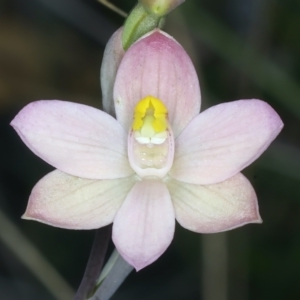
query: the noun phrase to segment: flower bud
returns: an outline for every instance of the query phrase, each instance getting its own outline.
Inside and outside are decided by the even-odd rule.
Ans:
[[[163,24],[164,18],[156,14],[149,13],[144,6],[138,3],[131,12],[125,22],[122,37],[122,41],[123,47],[125,51],[136,41],[141,37],[156,28],[161,28]]]
[[[139,0],[139,1],[145,8],[149,13],[159,16],[161,16],[161,17],[166,15],[172,10],[185,1],[186,0]]]

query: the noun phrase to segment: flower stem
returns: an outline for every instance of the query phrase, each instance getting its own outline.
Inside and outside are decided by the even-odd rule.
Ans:
[[[98,2],[107,7],[121,16],[126,18],[127,17],[127,13],[122,10],[110,2],[106,0],[97,0]]]
[[[133,269],[133,267],[127,263],[117,251],[118,250],[114,250],[108,262],[104,268],[98,282],[99,286],[94,295],[87,300],[108,300],[115,292],[123,282]]]
[[[78,290],[73,300],[82,300],[87,298],[92,295],[93,290],[101,272],[105,256],[110,239],[111,235],[111,225],[96,230],[95,236],[90,255],[83,278]]]

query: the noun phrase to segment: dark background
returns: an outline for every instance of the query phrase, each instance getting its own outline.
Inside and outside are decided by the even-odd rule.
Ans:
[[[259,300],[300,299],[300,199],[299,195],[300,175],[300,54],[300,2],[296,0],[186,0],[185,4],[170,14],[165,30],[181,42],[191,56],[200,78],[203,98],[202,109],[223,102],[240,99],[255,98],[263,99],[273,106],[285,123],[283,131],[267,151],[254,163],[243,172],[249,179],[257,192],[263,224],[246,226],[226,233],[211,235],[199,235],[177,227],[173,243],[159,260],[138,273],[132,273],[112,299],[148,300],[226,300]],[[29,194],[34,184],[52,168],[29,151],[9,125],[15,114],[27,103],[40,99],[60,99],[89,104],[101,108],[99,73],[104,47],[111,34],[124,22],[123,18],[93,0],[0,0],[0,300],[31,299],[71,299],[72,291],[78,287],[85,268],[94,235],[94,231],[69,231],[19,219],[25,210]],[[136,1],[112,1],[128,13]],[[61,281],[51,268],[56,269],[69,285],[55,284]],[[41,283],[41,274],[46,275],[50,288]]]

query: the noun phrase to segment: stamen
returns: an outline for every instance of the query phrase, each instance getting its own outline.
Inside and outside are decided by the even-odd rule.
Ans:
[[[174,139],[173,134],[167,119],[168,111],[162,101],[152,96],[147,96],[138,102],[135,108],[133,118],[132,129],[129,134],[128,141],[128,153],[130,164],[139,176],[143,177],[147,177],[147,176],[164,178],[172,165],[174,154]]]
[[[136,141],[143,141],[140,143],[144,144],[149,139],[149,143],[152,143],[152,137],[154,144],[161,144],[166,139],[167,135],[166,131],[167,129],[167,109],[164,104],[160,100],[152,96],[148,96],[138,102],[135,108],[133,121],[132,128],[135,133]],[[143,139],[147,137],[148,139]]]

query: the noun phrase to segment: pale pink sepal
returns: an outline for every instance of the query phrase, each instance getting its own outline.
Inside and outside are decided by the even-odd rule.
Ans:
[[[153,262],[167,249],[173,238],[175,227],[175,219],[174,210],[168,190],[166,186],[161,180],[150,179],[137,182],[126,198],[115,218],[113,225],[113,240],[116,247],[119,252],[128,263],[132,265],[138,270],[142,269]]]
[[[138,101],[145,97],[150,95],[160,99],[167,106],[169,119],[175,138],[190,121],[195,116],[199,113],[200,107],[200,90],[197,75],[192,63],[189,57],[181,45],[176,42],[173,38],[164,32],[159,30],[155,30],[143,37],[130,47],[123,57],[117,73],[114,90],[114,97],[116,113],[117,118],[127,131],[130,127],[135,106]]]
[[[221,104],[206,110],[189,123],[182,133],[175,142],[175,154],[173,167],[170,171],[170,175],[176,179],[189,183],[200,184],[210,184],[220,182],[227,179],[236,174],[250,164],[262,154],[279,133],[283,127],[283,123],[278,115],[267,103],[260,100],[240,100],[232,102]]]
[[[112,35],[107,44],[104,53],[101,68],[100,77],[102,93],[102,102],[103,110],[113,116],[115,116],[115,112],[113,96],[113,90],[116,74],[120,63],[125,53],[122,44],[122,37],[123,27],[121,27]]]
[[[129,165],[127,155],[127,134],[117,121],[107,114],[97,109],[84,105],[63,101],[53,100],[32,102],[21,110],[11,123],[14,128],[27,146],[37,155],[56,168],[72,175],[92,179],[110,179],[129,176],[134,173]]]
[[[35,220],[56,227],[71,229],[93,229],[102,227],[112,223],[116,213],[123,202],[127,194],[131,189],[135,182],[134,176],[119,179],[105,180],[93,180],[80,178],[69,175],[58,170],[55,170],[44,177],[35,185],[30,196],[26,212],[23,216],[24,219]]]
[[[249,181],[240,173],[227,180],[217,184],[207,185],[197,185],[185,183],[172,179],[168,180],[167,185],[171,195],[175,210],[176,218],[180,225],[189,230],[201,233],[213,233],[225,231],[239,227],[249,223],[262,223],[259,213],[257,199],[255,192]]]

